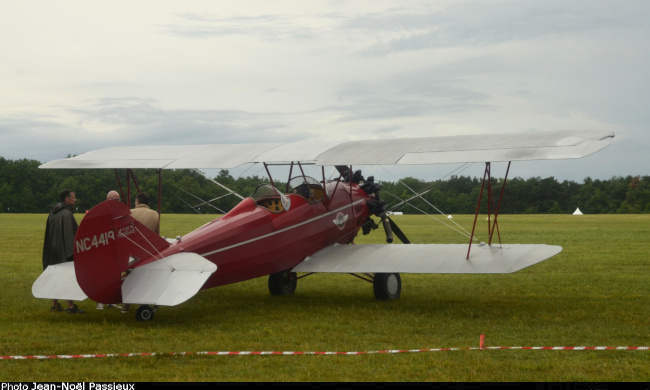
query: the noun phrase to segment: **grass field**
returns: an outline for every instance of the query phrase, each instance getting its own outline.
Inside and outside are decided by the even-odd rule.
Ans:
[[[485,334],[485,346],[650,346],[650,253],[647,246],[650,229],[650,215],[589,215],[579,216],[503,215],[499,218],[502,240],[508,243],[546,243],[565,247],[559,255],[516,273],[504,275],[402,275],[402,298],[392,302],[375,301],[371,285],[348,275],[319,274],[300,280],[294,297],[269,296],[265,278],[204,291],[180,306],[162,308],[151,323],[136,322],[132,313],[125,316],[113,308],[98,312],[90,299],[78,304],[87,314],[50,313],[50,301],[32,298],[31,285],[41,272],[41,255],[46,215],[0,214],[0,262],[2,273],[0,356],[133,353],[158,352],[158,356],[0,361],[0,381],[590,381],[650,381],[650,351],[581,351],[473,350],[344,356],[301,355],[279,356],[174,356],[164,353],[210,351],[373,351],[393,349],[461,348],[478,347],[480,334]],[[425,216],[396,216],[395,220],[414,243],[465,242],[465,238]],[[161,228],[164,236],[182,235],[206,222],[206,216],[164,215]],[[358,243],[383,242],[382,230],[358,239]],[[454,220],[469,230],[473,216],[455,216]],[[481,223],[479,237],[487,230]]]

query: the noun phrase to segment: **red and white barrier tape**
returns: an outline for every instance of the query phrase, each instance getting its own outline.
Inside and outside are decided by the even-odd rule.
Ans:
[[[464,350],[556,350],[589,351],[622,350],[630,351],[633,350],[650,350],[650,347],[620,346],[567,346],[545,347],[488,347],[484,346],[484,335],[481,335],[479,347],[461,348],[407,349],[409,350],[388,350],[356,352],[308,352],[286,351],[226,351],[204,352],[183,352],[161,353],[131,353],[109,354],[88,354],[66,355],[38,355],[16,356],[0,356],[0,360],[46,359],[62,359],[85,358],[112,357],[158,356],[191,355],[227,355],[232,356],[255,355],[354,355],[387,354],[426,352],[457,351]]]
[[[514,350],[581,350],[629,350],[650,350],[650,347],[621,346],[615,347],[617,346],[558,346],[554,347],[492,347],[476,348],[479,349],[486,350],[491,349]]]

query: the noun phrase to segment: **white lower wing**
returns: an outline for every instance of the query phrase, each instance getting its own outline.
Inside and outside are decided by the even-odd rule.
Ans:
[[[186,252],[176,254],[134,269],[128,275],[122,285],[122,295],[124,303],[141,304],[149,304],[169,306],[174,306],[184,302],[196,294],[207,280],[217,269],[216,265],[198,254]]]
[[[32,287],[32,293],[35,298],[42,298],[81,301],[86,299],[87,295],[81,289],[77,281],[74,266],[74,262],[67,262],[48,266],[45,270],[34,283]]]
[[[294,272],[330,272],[353,273],[386,273],[391,272],[414,273],[511,273],[547,259],[557,254],[563,249],[559,246],[539,245],[524,245],[520,244],[496,246],[483,245],[472,245],[470,256],[466,261],[468,248],[467,244],[425,244],[395,245],[373,244],[371,245],[338,245],[323,249],[293,268]]]

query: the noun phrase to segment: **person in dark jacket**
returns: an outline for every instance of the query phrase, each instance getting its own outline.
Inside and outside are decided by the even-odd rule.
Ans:
[[[53,206],[47,221],[44,241],[42,261],[44,270],[50,265],[58,264],[69,261],[73,261],[74,245],[74,240],[78,225],[74,217],[74,206],[77,200],[74,192],[70,190],[65,189],[60,192],[60,202]],[[66,312],[70,314],[79,313],[85,313],[80,309],[70,300],[68,300]],[[51,311],[63,311],[63,309],[56,299],[52,299]]]

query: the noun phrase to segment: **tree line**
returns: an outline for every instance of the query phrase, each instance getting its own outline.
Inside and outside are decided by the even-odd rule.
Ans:
[[[623,213],[650,213],[650,176],[615,176],[608,180],[586,178],[582,184],[571,181],[559,181],[552,177],[512,178],[507,181],[500,212],[510,214],[561,214],[572,213],[578,206],[584,214]],[[78,198],[77,207],[81,213],[106,199],[107,192],[118,187],[118,180],[126,187],[127,177],[125,172],[109,170],[93,170],[37,169],[41,162],[26,159],[8,160],[0,157],[0,210],[4,213],[47,213],[52,205],[58,202],[59,191],[64,188],[74,190]],[[463,176],[453,176],[446,180],[426,181],[411,177],[394,182],[383,181],[379,183],[383,189],[380,194],[390,207],[402,204],[394,210],[414,214],[418,212],[456,214],[474,214],[481,189],[482,178]],[[190,170],[166,170],[161,173],[163,178],[161,207],[162,213],[222,213],[228,211],[241,200],[198,173]],[[243,196],[249,196],[260,183],[269,183],[268,178],[255,176],[234,178],[228,170],[221,170],[214,180]],[[156,208],[158,203],[158,174],[156,170],[133,170],[140,190],[150,194],[152,208]],[[503,179],[492,178],[491,185],[494,196],[493,205],[498,205]],[[481,207],[482,214],[487,212],[487,189],[484,189]],[[413,197],[413,191],[423,195],[406,203],[402,202]],[[275,181],[277,187],[284,190],[285,182]],[[131,196],[135,196],[136,188],[131,183]]]

